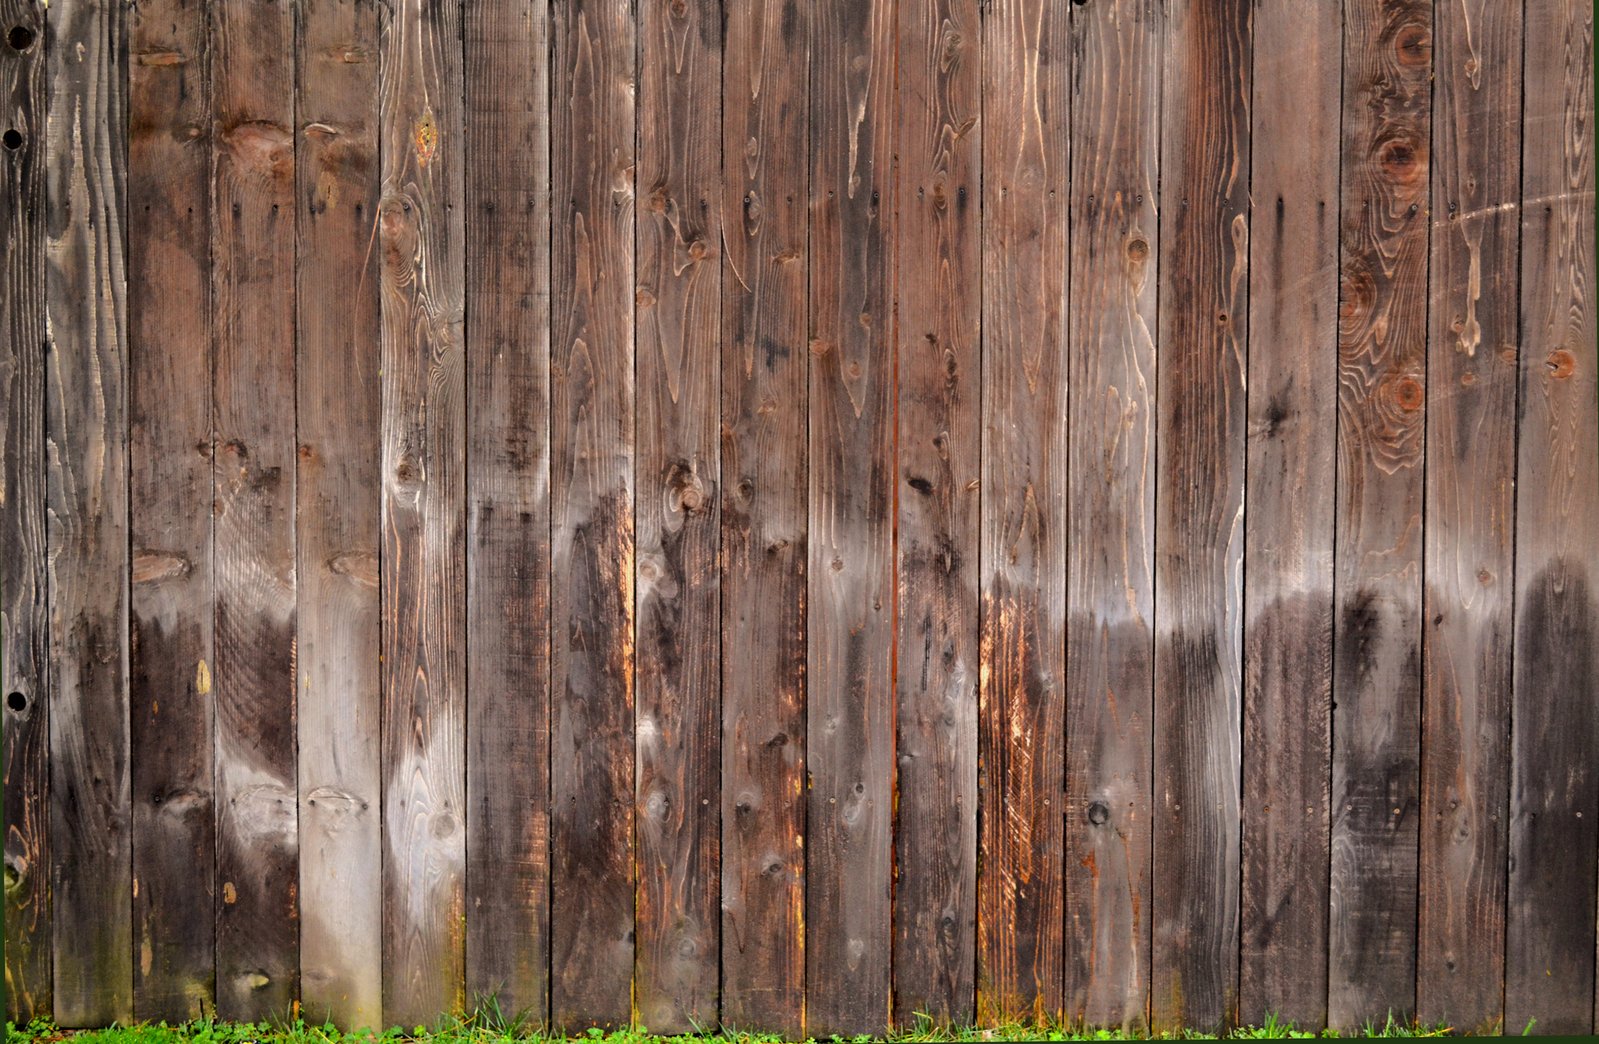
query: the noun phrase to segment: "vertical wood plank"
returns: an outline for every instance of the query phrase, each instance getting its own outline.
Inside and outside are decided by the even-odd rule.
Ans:
[[[640,6],[636,307],[637,480],[644,488],[636,510],[637,731],[637,932],[635,1006],[640,1023],[656,1033],[689,1032],[717,1021],[719,953],[720,616],[718,562],[720,308],[721,11],[717,0],[652,1]]]
[[[1371,1019],[1409,1018],[1415,1003],[1421,637],[1422,527],[1432,53],[1432,4],[1426,0],[1354,0],[1345,7],[1339,352],[1338,492],[1336,562],[1329,1023],[1344,1030]]]
[[[1147,1025],[1150,963],[1155,461],[1154,396],[1159,253],[1157,199],[1164,6],[1151,0],[1098,0],[1074,9],[1070,197],[1072,306],[1068,315],[1069,455],[1067,604],[1066,1003],[1072,1021],[1136,1029]]]
[[[803,1032],[806,767],[807,366],[808,172],[809,121],[808,92],[811,5],[803,0],[764,0],[725,5],[722,196],[724,229],[721,489],[722,561],[722,680],[722,1024],[735,1028],[758,1027],[798,1038]]]
[[[402,0],[389,10],[380,48],[381,253],[382,471],[381,616],[384,812],[383,923],[383,1018],[390,1025],[426,1024],[464,1008],[464,975],[466,575],[465,479],[464,180],[461,8],[449,0]]]
[[[468,377],[468,629],[474,649],[467,707],[467,900],[466,977],[470,996],[494,997],[504,1013],[543,1022],[548,1018],[549,934],[549,608],[550,604],[549,425],[549,12],[543,2],[466,5],[466,305],[472,345]]]
[[[1595,858],[1599,846],[1599,599],[1599,543],[1592,534],[1599,511],[1599,400],[1599,355],[1596,348],[1593,98],[1593,13],[1590,5],[1567,0],[1543,0],[1525,8],[1524,72],[1525,102],[1521,218],[1520,435],[1517,491],[1513,743],[1506,974],[1505,1031],[1581,1035],[1595,1026]]]
[[[297,361],[298,467],[296,479],[298,578],[298,808],[300,835],[301,985],[305,1018],[353,1028],[381,1026],[381,807],[378,548],[380,516],[380,293],[375,241],[378,212],[378,5],[370,0],[304,0],[298,5],[297,184]]]
[[[809,766],[806,905],[807,1031],[812,1036],[877,1032],[890,1017],[894,709],[893,704],[895,463],[892,245],[894,198],[896,0],[826,0],[813,10],[811,187],[812,195],[810,310],[810,530],[807,721]]]
[[[0,331],[0,431],[4,432],[4,454],[0,461],[0,635],[0,691],[4,692],[4,954],[7,1019],[21,1024],[51,1012],[51,921],[49,903],[47,678],[49,658],[45,508],[45,207],[45,8],[34,0],[0,1],[0,30],[6,34],[0,57],[0,129],[19,133],[18,145],[0,154]]]
[[[215,1010],[215,819],[213,759],[211,520],[212,476],[212,360],[209,299],[211,242],[209,194],[211,129],[207,10],[201,2],[164,0],[129,9],[129,393],[132,580],[130,601],[131,739],[135,959],[134,1006],[137,1018],[181,1022]]]
[[[1154,846],[1152,1028],[1212,1030],[1237,1019],[1241,759],[1242,584],[1246,434],[1245,349],[1247,342],[1252,2],[1248,0],[1176,0],[1170,4],[1163,71],[1157,454],[1154,785],[1157,798]]]
[[[102,1026],[132,1019],[132,958],[128,664],[128,590],[126,338],[126,8],[114,0],[62,0],[48,9],[49,118],[46,127],[31,129],[45,136],[46,307],[49,337],[46,386],[47,532],[49,562],[51,891],[55,1020],[64,1027]]]
[[[1308,1029],[1324,1025],[1326,1010],[1334,525],[1341,17],[1339,0],[1268,0],[1254,9],[1248,348],[1247,476],[1244,580],[1244,697],[1239,1022],[1259,1026],[1270,1014]]]
[[[978,550],[980,489],[982,52],[979,0],[934,0],[899,5],[897,26],[896,221],[894,241],[897,381],[896,706],[897,793],[893,984],[894,1023],[911,1026],[921,1014],[940,1022],[970,1023],[974,1015],[977,828]]]
[[[1503,1014],[1509,715],[1511,705],[1516,441],[1521,81],[1521,5],[1453,0],[1435,5],[1435,52],[1428,376],[1422,746],[1418,910],[1417,1018],[1424,1023],[1449,1022],[1462,1029],[1494,1032]]]
[[[634,204],[636,29],[629,2],[554,5],[551,102],[552,212],[551,470],[552,474],[552,1017],[556,1027],[623,1026],[631,1019],[634,958],[634,423]]]
[[[1067,5],[1047,0],[997,0],[983,11],[982,105],[981,438],[981,583],[979,786],[981,795],[977,927],[977,1018],[980,1023],[1058,1015],[1063,1009],[1064,914],[1065,654],[1067,440],[1066,283],[1070,68],[1074,59]]]
[[[212,7],[213,173],[213,304],[215,331],[214,563],[217,852],[216,965],[218,1016],[247,1021],[286,1016],[298,995],[297,820],[295,681],[295,197],[293,9],[286,1],[247,5],[221,3]]]

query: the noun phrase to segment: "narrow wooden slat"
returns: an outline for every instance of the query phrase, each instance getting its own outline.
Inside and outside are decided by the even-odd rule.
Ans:
[[[552,229],[551,441],[552,523],[552,1017],[556,1027],[615,1026],[630,1022],[635,951],[633,617],[634,595],[634,205],[636,28],[627,5],[558,4],[553,7],[551,85]]]
[[[49,120],[21,145],[44,144],[48,355],[46,385],[47,524],[49,600],[50,853],[54,1018],[63,1027],[102,1026],[132,1018],[132,970],[128,650],[128,589],[126,339],[126,30],[124,5],[114,0],[60,0],[48,8]]]
[[[467,707],[467,894],[466,979],[470,996],[494,997],[504,1015],[548,1019],[549,931],[549,346],[550,296],[548,9],[543,2],[466,4],[466,304],[472,349],[468,365],[468,632],[474,649]]]
[[[383,817],[383,1018],[389,1025],[427,1024],[464,1008],[465,743],[466,607],[464,178],[461,9],[435,0],[402,0],[391,7],[381,31],[379,87],[382,423],[382,538],[380,554]]]
[[[1339,341],[1338,499],[1337,503],[1329,1022],[1342,1029],[1386,1017],[1409,1018],[1415,1001],[1422,576],[1422,480],[1427,337],[1428,206],[1433,5],[1425,0],[1353,0],[1345,6]]]
[[[1422,746],[1418,910],[1417,1018],[1427,1024],[1447,1021],[1460,1029],[1492,1032],[1502,1019],[1508,807],[1516,438],[1521,81],[1521,5],[1472,0],[1436,4],[1428,376]]]
[[[895,464],[894,459],[893,258],[896,0],[825,0],[814,8],[811,90],[810,462],[810,499],[807,746],[809,761],[806,923],[806,1031],[813,1036],[880,1031],[890,1016],[894,709],[893,705]]]
[[[1326,1015],[1334,525],[1341,17],[1339,0],[1269,0],[1254,9],[1248,348],[1248,437],[1244,581],[1244,697],[1239,1022],[1257,1026],[1273,1015],[1307,1029],[1322,1026]]]
[[[807,372],[808,186],[806,156],[809,136],[808,85],[811,5],[805,0],[754,0],[726,6],[723,76],[723,203],[722,528],[722,1024],[734,1028],[758,1027],[794,1037],[802,1035],[804,976],[807,500]]]
[[[896,220],[894,243],[897,381],[896,707],[897,789],[893,986],[895,1024],[913,1025],[919,1016],[968,1025],[974,1015],[976,918],[980,397],[982,82],[981,18],[978,0],[935,0],[898,6]]]
[[[648,3],[639,6],[639,71],[636,311],[637,449],[637,643],[637,938],[635,1008],[639,1021],[653,1032],[685,1032],[716,1024],[719,971],[719,689],[719,406],[721,267],[721,9],[717,0],[686,0],[677,4]]]
[[[1066,414],[1067,190],[1072,49],[1068,5],[1046,0],[998,0],[983,12],[982,102],[981,389],[981,587],[979,784],[981,805],[976,948],[977,1018],[980,1023],[1056,1015],[1063,1010],[1064,911],[1065,653],[1067,438]]]
[[[1523,175],[1521,191],[1520,432],[1516,511],[1513,749],[1507,930],[1505,1031],[1581,1035],[1595,1026],[1595,858],[1599,845],[1599,544],[1594,538],[1594,520],[1599,517],[1599,391],[1599,351],[1596,347],[1595,160],[1592,117],[1594,45],[1592,7],[1574,0],[1543,0],[1525,6]]]
[[[1163,72],[1157,453],[1154,789],[1158,796],[1154,824],[1152,1028],[1210,1031],[1236,1020],[1241,827],[1242,585],[1246,435],[1245,348],[1247,343],[1252,0],[1173,0],[1169,7]]]
[[[212,6],[213,177],[214,449],[214,563],[217,852],[216,953],[217,1012],[221,1018],[246,1021],[287,1016],[298,991],[295,663],[295,190],[293,9],[285,1],[250,5],[218,4]]]
[[[1134,1029],[1147,1025],[1150,962],[1155,460],[1156,303],[1159,254],[1157,198],[1164,6],[1151,0],[1097,0],[1074,9],[1069,211],[1071,308],[1068,313],[1069,457],[1067,602],[1066,1005],[1071,1020]]]
[[[297,401],[299,450],[296,483],[298,575],[298,759],[302,994],[306,1018],[352,1027],[381,1027],[381,800],[378,552],[380,500],[379,272],[374,247],[378,213],[378,5],[372,0],[302,0],[298,7],[297,183]]]
[[[4,432],[4,454],[0,461],[0,624],[0,690],[4,695],[4,962],[7,1019],[22,1024],[51,1012],[51,920],[49,904],[47,676],[49,661],[45,504],[47,467],[45,453],[45,206],[45,9],[37,0],[0,1],[0,28],[7,36],[0,53],[0,129],[17,131],[22,140],[0,156],[0,387],[0,431]]]
[[[213,758],[211,521],[212,473],[212,357],[209,321],[211,125],[206,7],[196,0],[162,0],[129,11],[129,393],[132,584],[130,601],[131,739],[135,960],[134,1009],[139,1019],[186,1021],[215,1011],[215,821]]]

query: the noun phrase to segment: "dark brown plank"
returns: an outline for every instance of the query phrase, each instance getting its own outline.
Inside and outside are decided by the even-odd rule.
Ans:
[[[556,1027],[623,1026],[630,1021],[635,945],[633,617],[634,597],[634,211],[636,27],[626,5],[562,4],[553,6],[551,83],[552,231],[551,440],[552,536],[552,1017]]]
[[[193,0],[162,0],[129,10],[129,393],[132,580],[130,603],[131,746],[135,960],[134,1007],[138,1019],[184,1022],[215,1010],[215,819],[213,759],[211,520],[212,473],[211,400],[213,370],[209,320],[211,119],[205,6]]]
[[[716,1024],[719,970],[720,613],[718,563],[720,310],[721,9],[716,0],[640,5],[636,285],[637,481],[643,487],[637,510],[637,946],[634,1005],[638,1021],[653,1032],[685,1032]]]
[[[1422,483],[1427,336],[1428,205],[1433,6],[1425,0],[1356,0],[1345,7],[1339,347],[1338,479],[1329,977],[1329,1023],[1343,1030],[1386,1015],[1408,1019],[1415,1001],[1421,635]]]
[[[377,97],[379,12],[374,0],[302,0],[298,7],[297,179],[297,361],[298,744],[302,1001],[306,1019],[354,1027],[381,1027],[381,807],[378,549],[380,500],[379,274],[374,246],[378,211]]]
[[[760,1028],[798,1038],[802,1033],[804,971],[806,662],[807,466],[807,164],[793,160],[807,153],[810,4],[802,0],[762,0],[725,6],[722,217],[724,222],[722,414],[722,635],[722,723],[722,1025]]]
[[[898,512],[896,520],[896,783],[893,994],[895,1024],[914,1025],[919,1017],[968,1025],[974,1016],[977,827],[978,571],[980,440],[981,179],[982,45],[979,0],[932,0],[898,7],[896,221],[894,247],[896,302]]]
[[[220,1018],[247,1021],[287,1016],[298,991],[295,669],[295,188],[293,9],[282,1],[252,5],[222,4],[212,6],[214,350],[214,560],[217,853],[216,956],[217,1011]]]
[[[128,478],[126,392],[126,34],[125,7],[114,0],[61,0],[48,8],[49,120],[31,132],[44,138],[46,259],[45,283],[49,341],[46,386],[47,529],[49,574],[50,867],[55,1021],[66,1027],[100,1026],[132,1020],[132,969],[128,650]]]
[[[1155,459],[1154,399],[1159,245],[1157,198],[1164,7],[1153,0],[1099,0],[1073,9],[1069,308],[1068,323],[1069,429],[1067,547],[1066,927],[1065,999],[1068,1019],[1135,1030],[1147,1024],[1150,961]]]
[[[1157,452],[1154,786],[1157,797],[1151,919],[1153,923],[1152,1028],[1210,1031],[1236,1021],[1241,828],[1242,578],[1246,436],[1245,349],[1247,341],[1252,0],[1173,0],[1168,8],[1163,74]]]
[[[1460,1029],[1492,1033],[1502,1020],[1512,625],[1517,376],[1521,78],[1521,6],[1477,0],[1436,4],[1428,375],[1422,748],[1418,909],[1417,1018],[1425,1024],[1448,1022]]]
[[[810,468],[808,690],[809,789],[806,915],[806,1030],[812,1036],[880,1031],[890,1017],[894,710],[893,705],[895,472],[892,233],[896,112],[894,83],[896,0],[825,0],[814,7],[811,84]]]
[[[379,130],[382,182],[379,220],[382,257],[382,535],[380,571],[384,781],[383,1018],[389,1025],[427,1024],[464,1008],[465,858],[466,593],[464,180],[461,9],[435,0],[402,0],[389,10],[381,44]]]
[[[548,10],[541,2],[466,5],[466,304],[472,345],[468,377],[468,628],[474,650],[467,707],[467,901],[466,974],[469,996],[494,997],[505,1015],[547,1020],[549,963],[549,368],[550,278]]]
[[[1244,581],[1243,821],[1241,871],[1239,1022],[1258,1026],[1271,1015],[1308,1029],[1322,1026],[1326,1015],[1334,520],[1341,14],[1338,0],[1268,0],[1254,10],[1248,373],[1248,436]]]
[[[44,156],[46,48],[43,6],[30,0],[0,1],[0,25],[7,37],[0,51],[0,124],[22,136],[16,147],[0,151],[0,332],[0,431],[4,432],[4,453],[0,460],[0,657],[0,692],[4,692],[4,965],[7,1019],[22,1024],[51,1012],[51,954],[49,894],[47,677],[49,658],[45,508],[46,483],[45,430],[45,167]]]
[[[1594,519],[1599,517],[1599,400],[1599,350],[1596,345],[1593,89],[1593,7],[1575,0],[1545,0],[1525,7],[1523,176],[1521,189],[1520,432],[1516,511],[1513,755],[1507,924],[1505,1031],[1585,1035],[1595,1026],[1595,857],[1599,849],[1599,542],[1594,539]]]
[[[981,1023],[1058,1015],[1063,1009],[1064,912],[1065,652],[1067,438],[1065,345],[1070,67],[1073,55],[1068,6],[1048,0],[998,0],[983,12],[982,72],[981,419],[981,582],[979,783],[981,828],[976,925],[976,1019]]]

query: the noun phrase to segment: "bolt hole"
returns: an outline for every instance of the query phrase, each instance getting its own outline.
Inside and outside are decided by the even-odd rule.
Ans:
[[[14,128],[6,130],[0,140],[6,149],[15,151],[20,148],[23,142],[23,137],[21,133]]]
[[[9,709],[15,712],[19,713],[25,710],[27,706],[27,699],[25,695],[19,691],[11,691],[6,698],[6,703]]]
[[[22,25],[16,25],[11,28],[7,35],[8,44],[15,50],[20,51],[25,50],[31,46],[36,35],[29,27]]]

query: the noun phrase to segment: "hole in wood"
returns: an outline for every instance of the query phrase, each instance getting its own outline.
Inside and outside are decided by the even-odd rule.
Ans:
[[[19,691],[13,691],[8,694],[6,701],[7,707],[14,712],[20,713],[26,709],[27,705],[27,699],[25,695]]]
[[[0,137],[0,142],[3,142],[5,148],[12,150],[16,150],[20,148],[23,142],[23,137],[21,133],[13,128],[5,131],[3,137]]]
[[[9,31],[7,37],[8,43],[14,50],[21,51],[26,50],[32,43],[34,39],[34,33],[29,27],[22,25],[15,25]]]

